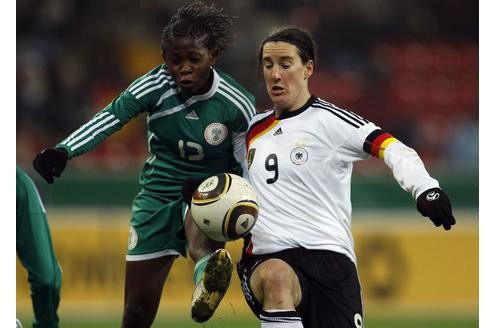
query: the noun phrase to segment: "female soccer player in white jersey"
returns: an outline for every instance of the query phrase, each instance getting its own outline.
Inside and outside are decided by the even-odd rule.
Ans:
[[[123,127],[129,120],[141,113],[147,113],[149,155],[140,174],[140,191],[133,202],[128,249],[126,260],[125,301],[122,327],[148,327],[152,324],[158,307],[163,286],[173,262],[178,255],[186,256],[186,242],[175,234],[183,227],[183,219],[189,198],[181,196],[181,188],[188,179],[200,180],[221,172],[231,172],[239,167],[238,163],[244,163],[245,151],[244,139],[248,124],[255,113],[254,98],[248,91],[226,74],[213,67],[220,53],[229,47],[232,41],[231,32],[232,18],[213,6],[208,6],[200,2],[194,2],[179,9],[163,30],[161,44],[164,63],[136,80],[104,109],[53,148],[43,150],[33,161],[34,167],[49,184],[62,173],[68,160],[91,150],[106,138]],[[229,285],[232,271],[232,262],[223,244],[210,241],[198,229],[187,216],[184,224],[190,255],[196,263],[194,277],[196,287],[193,295],[192,318],[200,323],[209,320]]]
[[[297,28],[283,28],[270,35],[263,41],[259,55],[259,62],[268,93],[274,105],[272,110],[256,115],[250,123],[246,139],[248,176],[257,193],[260,209],[258,220],[245,244],[243,255],[238,268],[242,288],[248,304],[261,321],[261,328],[305,327],[310,328],[355,328],[363,326],[362,301],[351,232],[351,206],[350,193],[352,162],[374,156],[384,159],[402,188],[411,193],[416,200],[418,210],[425,216],[429,216],[436,226],[442,225],[447,231],[455,222],[448,197],[439,187],[439,183],[428,174],[416,152],[364,118],[310,94],[308,81],[315,69],[315,45],[309,34]]]

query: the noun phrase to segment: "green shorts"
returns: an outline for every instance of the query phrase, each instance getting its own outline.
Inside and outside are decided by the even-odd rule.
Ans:
[[[126,258],[127,261],[137,261],[151,259],[161,257],[167,255],[181,255],[186,257],[186,240],[179,237],[177,233],[183,226],[183,220],[188,207],[182,198],[172,199],[141,190],[136,197],[133,203],[128,242],[128,250]]]

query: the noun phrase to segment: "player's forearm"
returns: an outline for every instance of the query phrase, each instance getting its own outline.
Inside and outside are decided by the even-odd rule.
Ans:
[[[68,157],[69,159],[85,153],[93,149],[106,138],[111,135],[122,127],[122,124],[118,118],[109,111],[102,111],[97,114],[88,122],[75,131],[62,141],[56,147],[65,149],[68,153]]]
[[[425,167],[421,159],[416,152],[399,141],[389,144],[384,153],[384,160],[387,166],[391,168],[395,178],[403,189],[411,193],[415,199],[423,192],[428,189],[436,187],[440,187],[438,181],[430,176]]]
[[[127,91],[124,91],[107,106],[99,112],[88,122],[75,131],[62,141],[55,147],[63,148],[67,151],[70,159],[85,153],[93,149],[105,139],[123,127],[128,121],[144,111],[144,105],[135,99],[136,98]]]

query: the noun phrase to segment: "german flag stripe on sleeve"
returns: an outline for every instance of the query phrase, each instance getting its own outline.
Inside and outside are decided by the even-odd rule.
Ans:
[[[363,145],[363,150],[373,156],[384,159],[384,152],[387,147],[392,143],[398,140],[391,135],[382,131],[381,129],[377,129],[370,133],[366,139]]]
[[[253,124],[250,128],[247,133],[246,142],[246,150],[248,150],[251,143],[251,142],[271,129],[278,124],[279,120],[275,119],[275,115],[270,115],[265,118]]]

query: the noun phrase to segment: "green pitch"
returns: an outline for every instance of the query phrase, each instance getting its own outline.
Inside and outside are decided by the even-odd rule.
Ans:
[[[399,318],[382,318],[370,316],[365,323],[365,328],[462,328],[473,328],[478,327],[478,320],[476,316],[450,318],[446,317],[431,317],[429,314],[426,319],[419,314],[415,317]],[[194,323],[190,320],[157,320],[152,327],[196,328],[255,328],[260,326],[259,322],[256,318],[243,316],[238,318],[214,318],[204,324],[200,324]],[[61,327],[82,328],[100,328],[119,327],[121,321],[117,318],[107,319],[89,319],[73,318],[68,317],[62,318]],[[24,327],[30,327],[30,317],[21,317]]]

